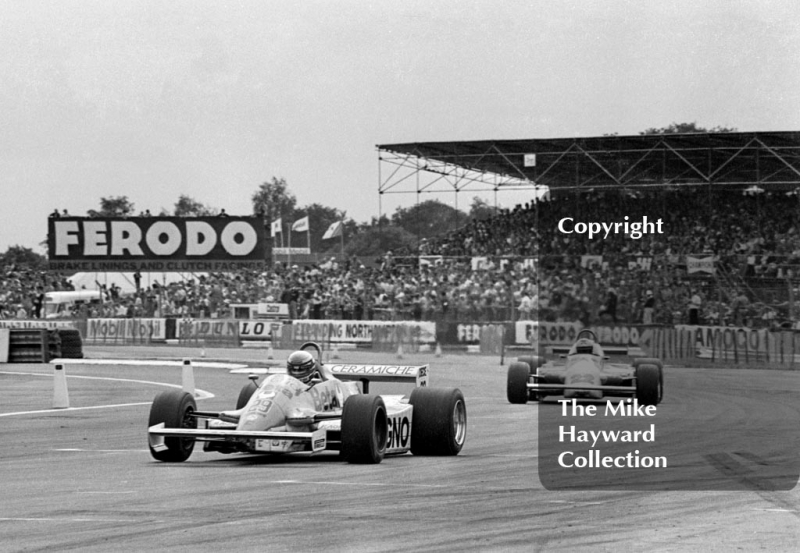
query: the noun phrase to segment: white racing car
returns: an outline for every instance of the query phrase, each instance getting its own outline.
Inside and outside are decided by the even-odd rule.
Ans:
[[[278,454],[300,452],[338,451],[345,461],[353,463],[380,463],[385,456],[410,452],[415,455],[457,455],[465,443],[467,424],[466,406],[462,392],[456,388],[428,388],[428,366],[368,365],[339,364],[324,366],[321,361],[321,351],[316,343],[307,343],[290,356],[287,369],[242,369],[236,372],[251,372],[250,381],[240,392],[236,409],[218,412],[198,412],[193,395],[177,390],[164,391],[157,395],[151,407],[148,432],[150,452],[155,459],[166,462],[182,462],[189,458],[197,441],[204,442],[204,451]],[[369,393],[369,382],[415,382],[411,395],[374,395]],[[295,367],[299,371],[307,369],[299,379],[293,376]],[[259,386],[256,382],[259,374],[267,375]],[[308,353],[307,349],[316,349],[316,360]],[[301,360],[298,366],[292,364],[293,356]]]
[[[573,398],[600,399],[608,396],[635,397],[640,405],[657,405],[663,397],[663,363],[656,358],[638,358],[631,364],[609,363],[594,333],[589,328],[580,331],[576,340],[562,360],[545,364],[539,356],[524,357],[510,364],[507,375],[507,398],[510,403],[526,403],[530,400],[539,401],[549,395],[560,395],[567,399]]]

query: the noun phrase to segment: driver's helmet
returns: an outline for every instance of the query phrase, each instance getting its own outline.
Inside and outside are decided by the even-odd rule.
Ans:
[[[307,384],[309,383],[316,369],[316,363],[311,353],[303,350],[292,352],[287,360],[287,368],[288,374]]]
[[[594,341],[590,339],[586,338],[582,338],[576,342],[575,347],[575,353],[580,354],[590,354],[594,353]]]

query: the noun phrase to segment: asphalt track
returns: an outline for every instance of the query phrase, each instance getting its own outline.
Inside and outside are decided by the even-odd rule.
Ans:
[[[505,369],[496,358],[462,355],[417,355],[407,355],[402,363],[431,363],[431,386],[459,386],[466,396],[469,428],[466,444],[460,456],[447,458],[395,457],[373,466],[343,465],[335,456],[297,457],[234,456],[204,453],[197,448],[187,463],[172,465],[153,461],[146,447],[146,429],[150,400],[166,385],[180,384],[181,368],[152,366],[68,365],[69,410],[52,410],[52,366],[30,364],[0,365],[0,541],[1,551],[558,551],[756,551],[796,551],[800,538],[800,490],[769,491],[742,471],[724,474],[743,488],[737,491],[546,490],[538,477],[537,422],[540,410],[558,406],[508,405],[505,396]],[[668,369],[663,409],[685,414],[690,421],[701,405],[705,418],[723,420],[734,430],[751,426],[753,412],[767,405],[796,426],[800,418],[797,371]],[[203,410],[231,408],[245,379],[221,369],[195,368],[195,386],[215,396],[198,402]],[[89,358],[127,357],[173,359],[197,355],[198,351],[173,348],[86,348]],[[757,432],[785,455],[797,457],[796,440],[760,427]],[[249,350],[207,350],[208,359],[257,361],[265,352]],[[395,355],[343,351],[343,360],[364,363],[398,363]],[[691,458],[698,444],[680,444],[680,433],[663,437],[678,444],[674,452]],[[699,456],[695,461],[698,479],[705,478],[713,464]],[[724,451],[725,438],[709,436],[711,451]],[[747,391],[732,395],[730,387]]]

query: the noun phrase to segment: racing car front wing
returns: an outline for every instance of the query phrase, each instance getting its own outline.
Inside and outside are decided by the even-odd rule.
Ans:
[[[635,386],[606,386],[575,384],[568,385],[562,384],[550,384],[528,383],[527,388],[534,391],[555,390],[590,391],[599,391],[612,394],[616,393],[621,394],[627,394],[636,395],[636,390]]]
[[[254,440],[254,449],[261,451],[272,451],[278,448],[270,445],[280,441],[282,451],[291,444],[302,444],[309,447],[310,451],[316,452],[325,450],[327,445],[327,432],[323,427],[313,432],[244,431],[221,429],[202,429],[166,428],[164,422],[148,428],[150,446],[157,451],[167,449],[163,439],[167,437],[191,438],[201,441],[207,441],[240,443],[250,440]]]

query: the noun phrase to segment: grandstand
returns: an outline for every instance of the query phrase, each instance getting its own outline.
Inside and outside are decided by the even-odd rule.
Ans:
[[[623,325],[700,323],[767,328],[794,326],[800,315],[794,308],[800,281],[800,133],[723,133],[705,134],[401,144],[379,146],[381,163],[393,168],[382,173],[379,193],[426,193],[449,188],[453,192],[484,190],[530,190],[532,200],[484,220],[476,220],[449,234],[430,241],[404,261],[399,251],[376,264],[350,258],[298,266],[279,264],[266,270],[245,269],[232,273],[209,272],[166,283],[142,279],[141,286],[127,294],[108,286],[104,306],[82,306],[75,319],[110,318],[173,319],[185,326],[192,320],[223,320],[236,318],[235,306],[280,304],[287,320],[436,322],[438,336],[475,343],[482,325],[536,320],[544,324]],[[43,292],[73,288],[64,275],[11,266],[0,281],[0,316],[6,319],[40,318]],[[644,217],[663,220],[666,235],[647,235],[637,240],[618,235],[604,240],[579,239],[556,232],[558,221],[566,216],[585,221],[614,221]],[[519,327],[523,342],[531,328]]]

